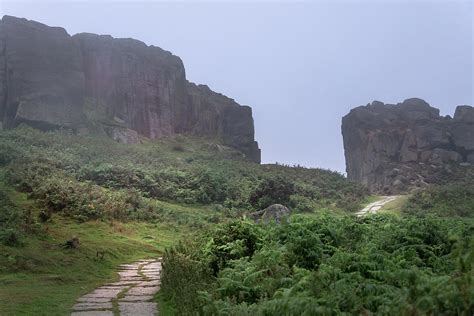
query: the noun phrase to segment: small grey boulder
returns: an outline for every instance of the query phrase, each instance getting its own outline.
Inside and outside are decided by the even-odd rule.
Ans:
[[[263,210],[255,212],[250,214],[250,218],[251,218],[257,222],[263,221],[266,224],[274,221],[277,223],[281,223],[282,219],[288,217],[291,213],[290,209],[280,204],[273,204]]]

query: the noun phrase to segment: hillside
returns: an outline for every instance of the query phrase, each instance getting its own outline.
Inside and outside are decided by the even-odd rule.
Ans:
[[[1,191],[0,262],[0,314],[5,315],[64,315],[72,307],[75,299],[98,285],[114,279],[114,270],[117,264],[164,254],[162,290],[157,297],[162,315],[175,315],[200,312],[206,315],[239,314],[266,315],[285,309],[288,315],[318,312],[423,314],[438,313],[458,314],[473,310],[474,285],[472,280],[474,209],[470,187],[444,186],[418,192],[391,211],[394,215],[380,215],[358,218],[352,213],[373,199],[362,186],[349,181],[339,174],[325,170],[275,165],[260,165],[246,161],[239,152],[208,139],[199,139],[180,136],[133,145],[123,145],[103,136],[77,136],[68,131],[43,132],[25,126],[0,132]],[[252,223],[243,216],[277,202],[290,206],[293,212],[289,220],[278,226]],[[80,241],[79,249],[67,249],[64,244],[75,235]]]
[[[0,285],[0,315],[15,315],[22,313],[40,315],[63,315],[72,305],[75,298],[113,277],[114,267],[123,262],[158,255],[185,235],[222,223],[238,219],[244,215],[277,202],[287,205],[296,213],[313,214],[321,212],[348,213],[357,209],[368,198],[367,191],[359,185],[348,181],[340,174],[325,170],[275,165],[261,165],[248,162],[240,152],[209,139],[180,136],[130,145],[118,143],[105,136],[78,136],[67,130],[44,132],[24,126],[0,132],[0,171],[2,207],[0,226]],[[78,249],[66,249],[64,244],[75,235],[81,241]],[[105,253],[105,257],[98,256],[96,252]]]

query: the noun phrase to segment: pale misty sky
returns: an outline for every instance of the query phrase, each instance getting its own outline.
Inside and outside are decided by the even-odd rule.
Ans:
[[[456,105],[473,103],[473,2],[449,0],[421,1],[286,1],[272,2],[268,1],[212,2],[185,1],[175,2],[96,1],[74,2],[16,1],[0,0],[0,13],[33,19],[52,26],[63,26],[70,34],[88,32],[135,38],[170,51],[184,59],[188,80],[209,85],[212,89],[233,98],[239,103],[252,106],[255,120],[256,136],[262,150],[262,162],[276,162],[326,168],[344,172],[345,166],[340,128],[341,118],[352,108],[376,100],[394,104],[410,97],[420,97],[439,108],[443,114],[453,114]]]

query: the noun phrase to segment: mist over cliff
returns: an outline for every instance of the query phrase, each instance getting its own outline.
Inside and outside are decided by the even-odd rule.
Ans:
[[[187,134],[212,138],[239,150],[250,160],[260,163],[260,150],[254,138],[254,125],[251,107],[238,105],[234,100],[213,91],[204,85],[197,85],[186,80],[184,64],[180,58],[158,47],[149,46],[135,39],[115,39],[110,36],[83,33],[71,36],[62,28],[48,26],[37,22],[5,15],[0,22],[0,120],[3,128],[11,128],[23,123],[42,129],[68,128],[80,133],[102,132],[120,142],[129,143],[139,142],[141,137],[158,138],[180,134]]]

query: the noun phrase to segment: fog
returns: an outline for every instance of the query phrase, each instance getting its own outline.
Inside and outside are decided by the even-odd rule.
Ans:
[[[257,139],[262,149],[262,162],[275,162],[327,168],[343,172],[345,168],[340,127],[341,119],[351,108],[377,100],[394,104],[410,97],[418,97],[441,109],[442,114],[453,114],[456,105],[473,104],[473,5],[471,1],[374,1],[250,2],[212,2],[200,3],[196,1],[166,2],[118,2],[104,1],[72,2],[4,1],[0,1],[0,13],[28,18],[53,26],[62,26],[71,34],[82,32],[110,34],[115,37],[131,37],[168,50],[182,58],[190,81],[209,85],[213,89],[253,108]]]

